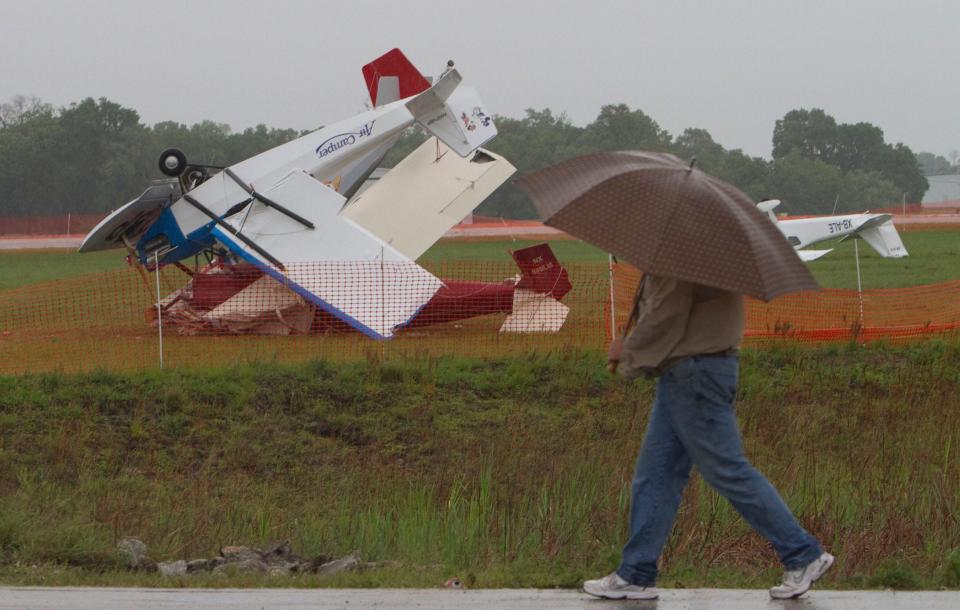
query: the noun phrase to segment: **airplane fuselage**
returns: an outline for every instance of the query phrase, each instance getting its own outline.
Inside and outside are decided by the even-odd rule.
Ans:
[[[804,248],[813,244],[850,235],[854,233],[867,221],[889,215],[875,214],[854,214],[856,215],[833,216],[778,220],[777,225],[794,248]]]
[[[255,190],[259,184],[272,184],[295,168],[301,169],[334,190],[348,197],[352,195],[406,129],[413,124],[414,118],[401,100],[325,127],[231,166],[230,171]],[[157,223],[156,230],[145,233],[137,243],[137,251],[143,263],[152,263],[152,257],[147,245],[155,242],[157,231],[163,231],[170,244],[160,259],[160,264],[171,263],[193,255],[211,245],[214,241],[212,234],[215,224],[209,217],[182,197],[167,210],[173,222]],[[224,171],[213,176],[187,194],[221,218],[234,206],[248,198],[248,193]]]
[[[789,242],[796,250],[801,259],[807,262],[816,260],[832,250],[805,250],[807,246],[832,239],[861,238],[884,258],[901,258],[909,255],[894,225],[890,214],[875,214],[869,213],[789,219],[779,219],[773,211],[780,204],[780,200],[769,200],[758,203],[758,209],[767,213],[770,219],[781,231]]]

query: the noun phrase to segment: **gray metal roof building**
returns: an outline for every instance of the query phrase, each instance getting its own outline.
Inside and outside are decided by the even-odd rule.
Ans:
[[[960,201],[960,175],[954,174],[949,175],[943,175],[927,176],[929,187],[922,200],[922,204],[935,204],[950,201]]]

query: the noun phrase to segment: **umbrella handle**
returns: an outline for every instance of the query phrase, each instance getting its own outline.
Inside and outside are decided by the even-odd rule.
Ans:
[[[633,306],[622,334],[622,337],[618,339],[615,336],[614,341],[618,340],[622,341],[626,339],[632,327],[636,322],[638,317],[640,300],[647,277],[645,273],[642,277],[635,294]],[[619,360],[608,360],[606,367],[607,371],[611,374],[616,374],[618,368]]]
[[[641,297],[647,278],[647,274],[644,273],[637,288],[634,298],[633,306],[623,331],[622,338],[626,339],[632,327],[636,323],[638,316]]]

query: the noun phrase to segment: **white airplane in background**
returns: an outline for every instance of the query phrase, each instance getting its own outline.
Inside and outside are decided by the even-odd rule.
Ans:
[[[476,90],[461,85],[461,75],[451,65],[433,85],[395,48],[362,68],[373,109],[325,127],[226,168],[190,163],[177,148],[161,153],[160,170],[175,180],[149,187],[141,196],[110,215],[89,233],[79,248],[83,252],[126,246],[140,263],[151,270],[205,253],[210,259],[249,263],[306,301],[353,328],[377,339],[391,338],[395,330],[409,323],[444,284],[413,261],[516,171],[508,161],[480,147],[498,133]],[[434,135],[365,191],[356,192],[407,128],[416,123]]]
[[[815,243],[838,238],[847,239],[860,237],[884,258],[901,258],[909,255],[894,225],[890,214],[879,214],[863,213],[859,214],[790,219],[778,219],[773,210],[781,203],[778,199],[759,202],[758,208],[767,213],[770,218],[778,227],[803,261],[807,262],[816,260],[833,250],[809,250],[804,248]]]

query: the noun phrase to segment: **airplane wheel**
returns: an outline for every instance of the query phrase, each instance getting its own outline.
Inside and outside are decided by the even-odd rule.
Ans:
[[[162,152],[159,159],[159,167],[162,173],[171,177],[177,177],[181,175],[187,166],[187,159],[184,153],[176,148],[169,148]]]

